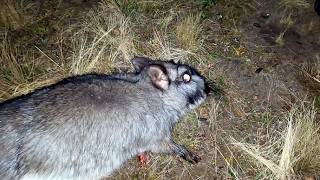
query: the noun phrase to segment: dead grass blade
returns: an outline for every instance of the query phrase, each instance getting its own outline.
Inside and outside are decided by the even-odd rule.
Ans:
[[[278,140],[271,140],[263,145],[250,144],[246,143],[240,143],[232,137],[231,142],[244,153],[253,159],[253,162],[257,164],[260,168],[256,171],[264,172],[263,177],[268,178],[272,177],[273,178],[282,180],[298,178],[300,174],[318,173],[320,166],[319,151],[320,153],[320,137],[319,128],[316,123],[316,110],[312,107],[305,107],[304,105],[296,106],[296,107],[287,114],[286,119],[288,124],[286,129],[282,133]]]

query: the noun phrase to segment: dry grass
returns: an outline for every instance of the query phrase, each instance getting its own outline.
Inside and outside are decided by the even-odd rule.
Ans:
[[[103,72],[110,72],[114,67],[121,68],[119,67],[126,68],[129,66],[129,61],[135,53],[135,48],[133,42],[134,35],[130,28],[130,19],[125,17],[114,3],[107,1],[102,1],[98,10],[90,12],[88,15],[88,20],[85,26],[74,35],[73,49],[77,50],[72,57],[71,73],[76,74],[80,74],[94,71]]]
[[[310,11],[311,4],[314,3],[307,0],[282,0],[280,1],[279,2],[279,7],[281,16],[280,21],[280,25],[281,23],[284,27],[284,30],[280,33],[276,40],[276,44],[277,43],[281,46],[283,46],[285,43],[283,37],[284,35],[287,31],[290,28],[294,25],[296,20],[300,18],[298,17],[304,14],[308,11]]]
[[[279,133],[278,137],[269,137],[269,141],[262,145],[242,143],[240,143],[233,139],[232,141],[236,147],[253,159],[253,163],[257,164],[256,172],[260,172],[259,177],[262,179],[279,179],[283,180],[288,179],[296,179],[303,175],[307,175],[308,173],[316,175],[319,171],[320,167],[320,158],[319,154],[320,150],[320,136],[319,125],[316,119],[316,110],[312,107],[306,107],[303,105],[296,106],[286,115],[287,127]]]
[[[102,1],[97,11],[93,11],[89,13],[86,26],[76,33],[74,38],[74,44],[73,48],[78,52],[73,53],[71,71],[74,74],[80,74],[94,71],[105,72],[109,72],[115,68],[126,69],[130,68],[129,60],[135,55],[140,55],[147,56],[158,59],[173,59],[177,61],[185,62],[191,57],[199,59],[205,52],[202,47],[200,34],[201,28],[199,17],[189,16],[184,19],[179,25],[170,28],[170,23],[175,19],[173,14],[158,20],[162,22],[160,28],[153,28],[153,38],[149,40],[139,38],[132,29],[134,26],[133,19],[139,19],[139,16],[131,17],[122,12],[124,7],[118,5],[113,1]]]
[[[283,37],[289,28],[294,24],[294,20],[292,19],[292,15],[290,12],[287,16],[284,12],[284,14],[280,20],[280,23],[284,25],[284,29],[279,35],[276,39],[276,43],[277,43],[281,46],[283,46],[285,44],[284,39]]]
[[[134,50],[132,33],[129,26],[129,20],[125,18],[113,4],[107,1],[103,1],[97,10],[88,13],[87,20],[80,25],[68,27],[65,32],[57,37],[61,42],[68,38],[71,34],[71,41],[66,41],[70,48],[68,55],[64,56],[64,49],[60,46],[61,53],[57,56],[49,54],[36,46],[28,50],[23,50],[24,46],[12,45],[9,41],[8,34],[4,30],[1,45],[1,63],[2,67],[1,89],[1,97],[6,98],[26,93],[38,87],[46,85],[71,74],[81,74],[91,72],[111,72],[115,67],[120,68],[125,68],[129,67],[129,60],[133,55]]]
[[[0,65],[1,63],[0,72],[1,70],[0,87],[0,99],[6,99],[12,96],[15,96],[27,93],[31,91],[36,88],[49,84],[60,78],[60,73],[55,73],[60,70],[58,70],[48,56],[36,54],[40,52],[36,49],[33,51],[26,51],[22,55],[21,51],[21,47],[15,46],[10,43],[7,37],[7,33],[4,33],[3,40],[0,44],[1,52],[0,58],[1,58]]]
[[[22,12],[25,9],[21,7],[18,5],[20,4],[15,1],[5,0],[6,1],[2,2],[0,10],[0,25],[3,26],[4,26],[10,29],[16,29],[20,28],[24,25],[25,21]]]
[[[170,41],[169,38],[168,34],[166,34],[166,32],[159,30],[155,30],[154,33],[153,38],[150,42],[149,40],[149,53],[146,53],[152,56],[151,57],[162,59],[173,59],[176,61],[181,61],[183,62],[188,59],[188,55],[189,53],[183,49],[180,48],[175,46],[174,42]]]
[[[308,63],[302,67],[296,67],[298,68],[300,72],[298,75],[299,80],[304,84],[305,84],[306,87],[317,95],[320,96],[320,58],[318,54],[315,58],[315,62]]]
[[[181,46],[181,47],[187,51],[189,51],[195,53],[202,47],[202,43],[200,37],[201,34],[200,17],[199,15],[191,15],[189,16],[188,16],[179,23],[176,28],[176,36],[177,40]]]
[[[288,9],[296,9],[296,10],[301,8],[305,9],[310,7],[311,5],[311,3],[309,1],[305,0],[283,0],[279,1],[280,5],[285,8]]]

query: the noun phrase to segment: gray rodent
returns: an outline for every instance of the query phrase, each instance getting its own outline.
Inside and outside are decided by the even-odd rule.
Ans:
[[[140,153],[148,151],[155,153],[162,153],[178,155],[191,163],[199,162],[200,158],[184,147],[174,142],[172,136],[173,127],[183,115],[195,108],[207,98],[208,88],[204,79],[195,69],[187,65],[167,61],[153,60],[143,57],[135,57],[131,60],[136,72],[129,73],[105,75],[91,74],[70,77],[49,86],[38,89],[28,94],[0,103],[0,176],[2,180],[37,178],[42,179],[97,179],[110,174],[127,160]]]

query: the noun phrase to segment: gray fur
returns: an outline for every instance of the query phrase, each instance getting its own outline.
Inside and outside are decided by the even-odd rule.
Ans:
[[[4,102],[0,104],[0,178],[4,180],[9,179],[20,179],[29,175],[33,174],[44,179],[97,179],[103,176],[109,175],[123,163],[137,154],[147,151],[162,153],[176,154],[193,163],[197,163],[200,158],[181,145],[175,143],[172,139],[172,130],[174,126],[183,115],[198,106],[206,97],[204,80],[195,70],[188,66],[171,62],[155,61],[140,57],[134,57],[133,63],[137,72],[133,73],[106,75],[86,75],[71,77],[50,86],[38,89],[29,94]],[[148,75],[149,66],[156,65],[163,68],[165,74],[170,81],[168,90],[159,89]],[[192,72],[192,80],[187,83],[181,82],[181,75],[186,71]]]

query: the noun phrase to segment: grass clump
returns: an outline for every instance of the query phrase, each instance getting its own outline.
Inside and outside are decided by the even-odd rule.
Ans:
[[[0,71],[2,72],[0,76],[0,99],[6,99],[12,96],[20,95],[28,92],[34,89],[52,82],[55,79],[59,78],[62,72],[58,73],[60,70],[60,66],[48,56],[38,48],[36,46],[33,50],[29,50],[22,52],[22,47],[17,45],[13,45],[10,41],[7,33],[5,31],[3,39],[0,43]]]
[[[317,55],[316,58],[317,59],[313,62],[310,62],[306,64],[301,67],[296,67],[299,69],[299,73],[297,73],[297,77],[300,82],[313,93],[317,96],[320,96],[320,59]]]
[[[59,42],[54,44],[57,48],[50,50],[45,50],[46,47],[42,47],[34,45],[30,47],[25,45],[24,43],[14,44],[9,41],[15,37],[13,33],[6,33],[5,29],[1,33],[2,34],[0,45],[1,51],[0,58],[1,68],[0,66],[1,73],[0,84],[1,98],[7,99],[7,98],[29,92],[34,89],[51,83],[64,77],[74,74],[82,74],[90,72],[111,72],[115,67],[119,68],[129,67],[129,59],[133,57],[134,48],[133,43],[133,34],[130,28],[130,20],[123,15],[114,3],[107,1],[101,1],[100,6],[96,9],[84,15],[87,21],[65,27],[65,31],[54,35],[54,39]],[[38,34],[45,33],[46,29],[40,29]],[[36,23],[34,26],[39,27]]]
[[[126,17],[130,16],[133,13],[137,12],[138,8],[138,1],[136,0],[113,0],[113,1],[118,7],[121,11]]]
[[[318,173],[320,169],[320,158],[319,154],[320,150],[320,136],[319,125],[316,118],[316,110],[312,107],[306,107],[302,105],[294,107],[286,116],[285,119],[287,122],[287,127],[276,136],[269,137],[269,139],[265,144],[261,145],[244,143],[240,143],[235,140],[231,140],[237,148],[241,150],[241,152],[252,158],[252,162],[257,165],[256,172],[260,172],[259,175],[262,179],[279,179],[283,180],[288,179],[295,179],[300,178],[305,175]]]
[[[301,16],[307,12],[311,5],[311,3],[306,0],[282,0],[278,2],[279,4],[279,9],[281,16],[280,20],[280,24],[284,27],[284,29],[278,36],[275,42],[281,46],[282,46],[285,44],[284,40],[284,36],[287,31],[295,24],[299,16]]]
[[[280,3],[280,4],[283,8],[288,9],[305,9],[310,7],[310,3],[306,0],[282,0],[278,2]]]
[[[89,13],[86,25],[76,33],[73,44],[76,51],[72,57],[72,63],[70,72],[73,74],[80,74],[94,71],[99,72],[110,72],[115,67],[129,67],[129,61],[133,56],[135,50],[133,42],[134,37],[130,27],[130,19],[124,16],[114,3],[107,1],[102,1],[97,11],[93,11]]]
[[[19,4],[14,2],[16,1],[4,0],[5,1],[1,3],[0,12],[0,26],[4,26],[10,29],[16,29],[21,28],[24,24],[24,19],[21,12],[23,9],[17,5]]]
[[[176,27],[176,37],[178,42],[181,47],[187,51],[193,52],[194,53],[198,51],[201,47],[202,42],[201,41],[200,37],[202,29],[200,23],[200,16],[198,15],[191,15],[189,16],[188,16],[179,23]]]

